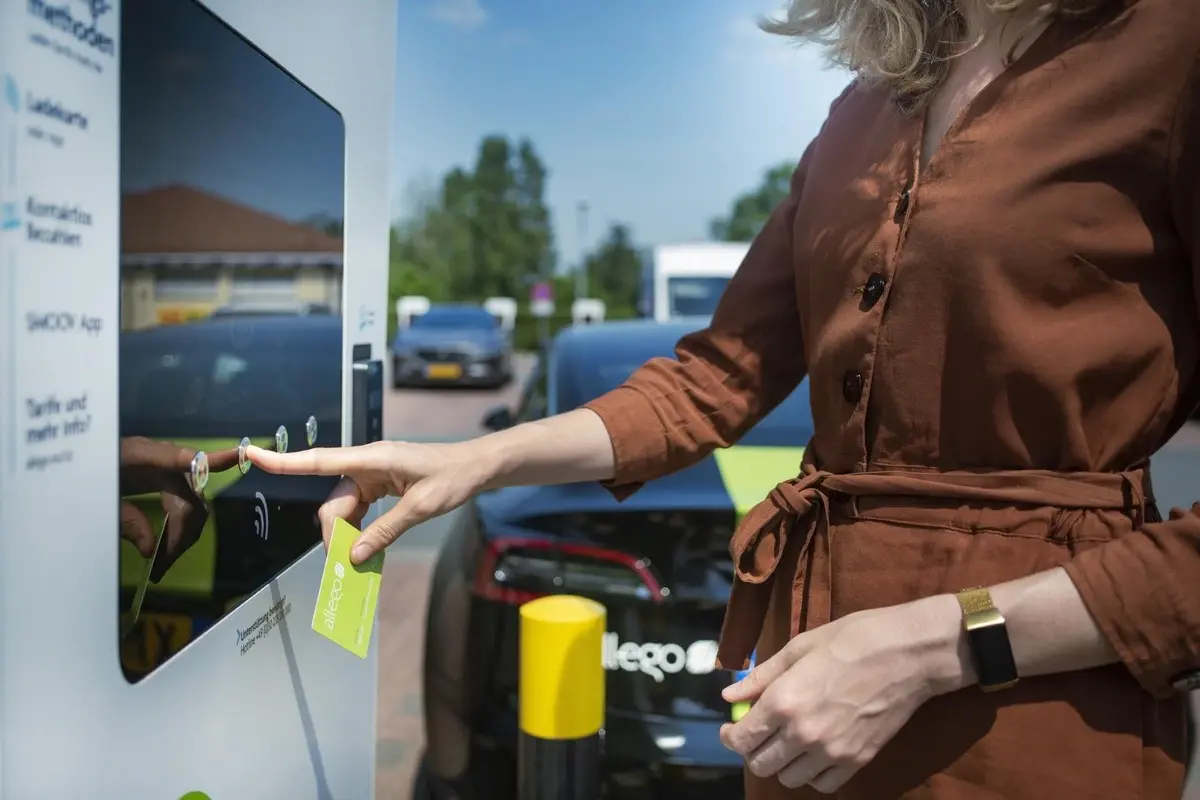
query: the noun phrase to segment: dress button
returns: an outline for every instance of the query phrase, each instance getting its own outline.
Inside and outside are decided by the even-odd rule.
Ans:
[[[864,377],[860,372],[849,370],[844,373],[842,385],[844,398],[851,403],[858,403],[862,395],[864,383]]]
[[[1176,676],[1171,680],[1171,684],[1176,691],[1182,692],[1191,692],[1200,690],[1200,670],[1195,670],[1183,673]]]
[[[870,275],[863,288],[862,295],[862,310],[867,310],[873,307],[883,295],[887,282],[886,278],[877,273]]]

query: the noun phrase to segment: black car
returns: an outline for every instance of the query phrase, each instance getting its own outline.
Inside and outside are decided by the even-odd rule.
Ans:
[[[607,797],[731,799],[742,796],[741,759],[721,746],[717,733],[732,711],[720,696],[732,675],[714,669],[716,644],[733,575],[727,544],[738,519],[779,481],[795,476],[813,426],[806,383],[797,390],[734,447],[720,451],[684,471],[650,483],[621,504],[596,483],[502,489],[478,497],[455,522],[434,569],[426,631],[424,706],[427,748],[417,781],[417,799],[504,800],[513,796],[516,771],[519,604],[544,594],[567,593],[593,598],[606,605],[608,624],[602,664],[608,670],[603,770]],[[494,428],[570,410],[618,385],[651,356],[672,356],[677,338],[695,326],[634,321],[571,328],[559,334],[536,370],[516,410],[498,409],[485,422]]]
[[[512,379],[512,345],[510,336],[501,327],[498,319],[482,307],[465,304],[433,305],[427,312],[413,318],[409,325],[397,332],[392,345],[392,380],[395,387],[454,385],[498,388]]]
[[[335,313],[331,306],[325,303],[310,302],[297,304],[285,303],[271,303],[265,304],[237,303],[219,307],[212,312],[211,318],[219,318],[237,316],[291,315],[296,316],[327,314]]]
[[[121,333],[119,347],[120,429],[122,438],[139,437],[181,445],[208,453],[237,448],[243,436],[266,448],[274,448],[279,427],[286,428],[289,451],[306,449],[309,429],[315,434],[313,446],[336,446],[341,443],[342,365],[342,319],[333,315],[224,317]],[[121,663],[127,679],[135,680],[151,672],[243,600],[321,541],[314,514],[336,484],[337,478],[273,475],[251,468],[245,475],[236,467],[211,474],[203,494],[208,508],[199,537],[146,593],[137,628],[121,639]],[[145,561],[128,542],[121,542],[119,609],[127,611],[144,576]],[[164,504],[156,491],[122,498],[135,506],[157,531],[164,523]]]

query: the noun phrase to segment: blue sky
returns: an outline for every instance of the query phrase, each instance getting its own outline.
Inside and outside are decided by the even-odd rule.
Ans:
[[[581,199],[589,203],[587,246],[595,245],[613,221],[627,222],[642,245],[704,237],[709,219],[726,211],[735,195],[755,185],[766,166],[798,158],[849,78],[842,70],[825,70],[819,52],[761,33],[754,24],[759,15],[777,10],[770,0],[399,0],[393,191],[393,214],[402,215],[454,165],[473,163],[481,137],[491,133],[530,137],[551,171],[548,190],[561,266],[575,264],[582,249],[576,207]],[[123,184],[129,192],[173,182],[187,183],[294,220],[317,214],[341,215],[343,182],[343,128],[339,117],[196,5],[152,0],[125,0],[139,9],[124,33],[123,55],[142,66],[123,71]]]
[[[704,237],[710,217],[726,211],[732,198],[755,184],[763,169],[781,160],[798,158],[849,78],[842,70],[824,70],[819,53],[759,32],[754,25],[758,16],[779,8],[770,0],[400,0],[394,154],[394,212],[400,215],[453,164],[472,164],[480,137],[490,133],[530,137],[551,171],[548,197],[554,217],[560,261],[570,265],[582,251],[575,205],[588,201],[588,245],[596,243],[612,221],[630,223],[637,241],[647,244]]]
[[[121,70],[122,188],[126,193],[147,190],[173,183],[187,184],[296,221],[315,215],[341,216],[344,205],[344,123],[337,113],[280,70],[196,3],[126,0],[121,51],[127,67]]]

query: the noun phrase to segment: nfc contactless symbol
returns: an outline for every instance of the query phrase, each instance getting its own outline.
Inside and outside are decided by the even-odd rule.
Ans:
[[[260,492],[255,492],[255,499],[256,501],[254,509],[255,516],[254,525],[256,535],[265,541],[269,535],[269,509],[265,496]]]

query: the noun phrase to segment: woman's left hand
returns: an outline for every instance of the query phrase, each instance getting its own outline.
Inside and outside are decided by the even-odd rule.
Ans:
[[[729,703],[750,702],[753,706],[738,722],[722,726],[721,739],[725,746],[743,756],[748,769],[758,777],[776,776],[783,785],[792,789],[808,785],[823,793],[833,793],[864,767],[930,697],[966,685],[967,672],[960,646],[961,614],[953,596],[940,596],[899,606],[855,613],[795,637],[782,650],[753,669],[743,680],[726,688],[723,695]]]

